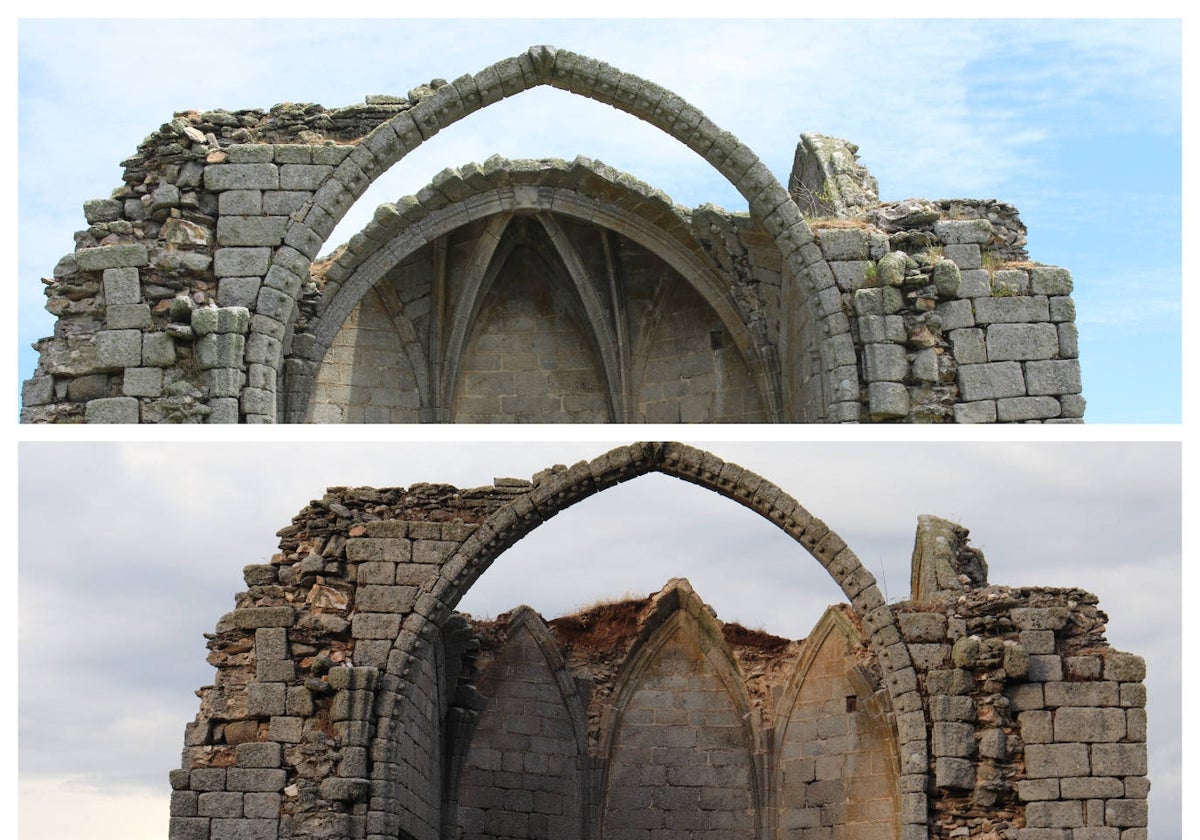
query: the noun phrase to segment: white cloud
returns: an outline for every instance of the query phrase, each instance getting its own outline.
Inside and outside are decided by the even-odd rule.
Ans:
[[[149,793],[138,791],[97,790],[68,775],[47,779],[21,779],[18,790],[20,805],[18,831],[22,840],[60,840],[65,837],[87,837],[93,840],[166,840],[170,792]]]

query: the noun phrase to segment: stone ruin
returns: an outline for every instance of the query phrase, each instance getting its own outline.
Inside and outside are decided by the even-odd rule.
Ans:
[[[675,443],[640,443],[614,450],[594,460],[469,490],[434,483],[387,489],[334,487],[292,519],[271,562],[245,567],[246,589],[208,637],[216,681],[199,690],[200,712],[186,730],[181,769],[171,771],[171,840],[284,840],[288,838],[446,840],[777,838],[823,839],[1146,840],[1147,788],[1145,661],[1109,647],[1096,597],[1076,588],[1013,587],[989,584],[987,564],[962,527],[928,515],[918,519],[910,599],[889,605],[851,549],[829,528],[768,481],[708,453]],[[806,640],[789,640],[721,621],[682,578],[647,598],[604,604],[548,621],[526,606],[486,622],[455,612],[455,605],[497,556],[547,519],[586,497],[653,471],[702,486],[750,508],[792,536],[837,582],[849,602],[828,608]]]
[[[1081,422],[1084,412],[1070,274],[1029,261],[1017,209],[995,199],[879,202],[877,185],[847,141],[803,134],[786,188],[747,146],[672,92],[593,59],[551,47],[535,47],[473,75],[418,86],[407,97],[377,96],[347,108],[286,104],[263,110],[179,112],[124,161],[124,182],[110,197],[83,203],[88,226],[45,282],[55,334],[36,343],[40,363],[23,388],[23,422],[214,423],[319,422]],[[366,228],[326,258],[317,258],[346,211],[385,170],[445,127],[508,96],[546,84],[624,110],[678,139],[720,172],[747,201],[749,213],[677,206],[662,192],[593,159],[513,161],[496,158],[442,171],[418,194],[379,206]]]

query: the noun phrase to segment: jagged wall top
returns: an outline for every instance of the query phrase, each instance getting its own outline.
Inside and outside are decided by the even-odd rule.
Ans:
[[[547,84],[617,108],[666,132],[714,167],[748,201],[749,218],[723,217],[707,206],[693,213],[691,252],[709,258],[703,294],[747,359],[764,416],[787,422],[1079,422],[1084,413],[1070,277],[1064,269],[1004,262],[1024,257],[1024,231],[1013,207],[994,201],[901,202],[874,206],[874,179],[857,162],[852,144],[807,134],[792,185],[838,198],[828,211],[857,217],[805,220],[796,201],[753,151],[676,94],[602,62],[552,47],[536,47],[468,77],[421,86],[405,97],[370,97],[365,105],[339,109],[284,105],[265,111],[180,113],[126,162],[125,185],[113,197],[85,203],[88,225],[46,284],[56,334],[37,343],[39,368],[22,389],[25,422],[303,422],[293,409],[316,384],[323,350],[362,298],[345,292],[320,331],[304,335],[305,318],[321,309],[313,262],[346,212],[383,171],[448,126],[504,98]],[[455,211],[476,198],[460,189],[470,168],[442,177],[416,195],[412,212]],[[640,210],[675,228],[686,227],[675,209],[651,193]],[[436,369],[441,348],[432,338],[451,328],[440,323],[418,338],[430,348],[417,362]],[[641,217],[619,202],[608,228],[619,232]],[[418,415],[423,422],[448,420],[447,406],[425,400]],[[707,218],[720,221],[718,238],[694,229]],[[413,377],[437,379],[422,367]],[[352,292],[371,289],[365,278]]]

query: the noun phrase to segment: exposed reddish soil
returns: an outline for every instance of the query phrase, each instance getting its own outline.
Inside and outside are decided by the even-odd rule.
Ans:
[[[580,612],[550,620],[547,624],[566,652],[573,652],[585,657],[591,652],[609,652],[623,649],[625,645],[637,632],[644,611],[651,602],[650,597],[600,604]]]

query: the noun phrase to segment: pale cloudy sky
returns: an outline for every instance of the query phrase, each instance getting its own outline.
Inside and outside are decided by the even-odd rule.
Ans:
[[[195,689],[212,681],[202,637],[233,604],[244,565],[266,561],[277,547],[275,532],[328,485],[396,486],[435,480],[468,487],[594,457],[623,441],[580,443],[97,443],[25,443],[20,446],[19,617],[20,836],[24,839],[166,840],[168,773],[179,761],[184,724],[198,711]],[[993,584],[1079,586],[1098,594],[1113,646],[1146,656],[1151,707],[1151,837],[1162,840],[1180,835],[1181,447],[1173,443],[771,443],[697,443],[777,483],[847,540],[893,601],[906,596],[916,516],[930,512],[965,524],[990,564]],[[824,607],[843,598],[818,564],[766,521],[725,499],[674,479],[653,475],[607,490],[552,519],[500,558],[459,606],[478,615],[495,615],[524,601],[550,618],[601,597],[654,592],[672,576],[686,576],[720,616],[793,637],[805,637]]]
[[[73,246],[72,232],[83,227],[82,201],[107,196],[121,181],[120,161],[178,109],[264,108],[285,100],[344,107],[377,93],[403,94],[434,77],[453,79],[544,42],[598,58],[674,90],[747,143],[785,184],[798,136],[804,130],[847,137],[861,146],[861,158],[879,179],[882,198],[996,197],[1017,204],[1028,227],[1031,258],[1073,270],[1085,388],[1090,422],[1178,423],[1181,411],[1181,23],[1173,20],[787,20],[463,20],[350,21],[26,20],[18,26],[19,378],[31,376],[36,359],[29,344],[53,330],[39,282]],[[743,211],[746,203],[705,162],[660,132],[608,107],[555,90],[539,89],[499,103],[443,132],[393,168],[357,205],[333,237],[336,245],[361,228],[377,204],[416,192],[440,170],[500,153],[510,158],[587,155],[628,171],[690,207],[707,201]]]

